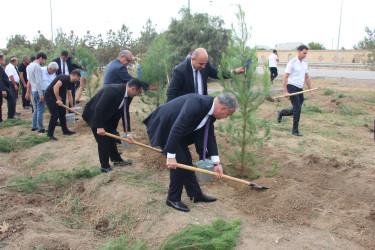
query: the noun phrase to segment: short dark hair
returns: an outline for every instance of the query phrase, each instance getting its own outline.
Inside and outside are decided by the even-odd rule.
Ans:
[[[278,51],[274,49],[273,52],[274,53],[276,53]]]
[[[35,56],[31,56],[30,59],[31,63],[32,62],[37,58]]]
[[[68,57],[69,54],[68,51],[64,51],[66,50],[62,51],[61,52],[61,56],[64,56]]]
[[[46,59],[45,60],[47,59],[47,55],[44,53],[43,52],[39,52],[36,57],[36,59],[38,59],[42,57],[42,59]]]
[[[4,59],[4,57],[1,53],[0,56],[0,60]]]
[[[298,51],[303,51],[304,49],[308,50],[308,47],[307,46],[302,44],[303,45],[301,45],[298,47],[297,48]]]
[[[19,60],[15,57],[13,55],[10,59],[11,64],[12,63],[17,61]]]
[[[141,88],[145,89],[145,85],[141,80],[137,78],[134,78],[132,79],[127,83],[128,87],[135,87],[137,91],[138,90]]]
[[[72,75],[76,75],[80,77],[81,77],[81,74],[79,70],[74,70],[70,73]]]

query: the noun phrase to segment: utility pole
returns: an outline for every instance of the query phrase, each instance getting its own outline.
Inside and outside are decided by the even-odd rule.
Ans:
[[[338,63],[338,58],[339,48],[340,34],[341,28],[341,24],[342,12],[343,0],[341,2],[340,20],[339,26],[338,39],[337,48],[336,59],[336,63]]]
[[[52,18],[52,5],[51,1],[53,0],[50,0],[50,13],[51,21],[50,19],[51,23],[51,39],[52,49],[54,49],[53,35],[53,31]]]

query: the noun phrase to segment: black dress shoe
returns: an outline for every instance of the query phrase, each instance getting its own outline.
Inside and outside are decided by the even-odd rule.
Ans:
[[[74,131],[68,131],[62,134],[67,135],[72,135],[77,133]]]
[[[50,141],[58,141],[58,139],[57,138],[53,136],[48,136],[50,137]]]
[[[22,114],[18,112],[15,112],[16,117],[17,116],[20,116]]]
[[[190,197],[190,201],[191,199],[194,203],[201,202],[213,202],[217,200],[215,197],[208,196],[202,193],[202,195],[197,197]]]
[[[166,201],[166,205],[171,207],[177,210],[185,212],[189,212],[190,210],[184,203],[180,201],[178,202],[173,202],[168,199]]]
[[[110,173],[108,172],[115,171],[110,167],[106,168],[100,168],[101,172],[106,173]]]
[[[40,133],[45,133],[46,131],[44,128],[37,131]]]
[[[26,109],[30,109],[30,107],[29,106],[25,106],[22,108]]]
[[[39,129],[36,128],[32,128],[31,131],[35,131]]]
[[[113,161],[115,166],[119,166],[132,165],[132,160],[128,159],[129,160],[114,161]]]
[[[298,131],[296,132],[292,132],[293,135],[298,136],[303,136],[303,134],[302,134]]]
[[[9,119],[13,120],[11,119],[16,120],[20,120],[20,119],[13,116],[14,117],[9,117],[6,119],[11,120]]]
[[[281,113],[281,110],[278,110],[278,115],[277,119],[278,123],[281,123],[282,117],[280,113]]]

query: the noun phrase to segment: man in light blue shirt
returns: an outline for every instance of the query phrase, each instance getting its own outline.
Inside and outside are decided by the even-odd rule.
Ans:
[[[42,67],[43,84],[43,88],[44,90],[47,89],[50,84],[56,77],[56,73],[59,68],[58,64],[55,62],[50,62],[47,67]]]

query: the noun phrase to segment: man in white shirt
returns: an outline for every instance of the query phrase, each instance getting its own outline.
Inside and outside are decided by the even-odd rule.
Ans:
[[[277,77],[278,73],[277,66],[277,62],[279,62],[279,60],[277,50],[273,50],[273,53],[269,56],[268,60],[269,62],[269,66],[271,82],[273,85],[273,80]]]
[[[18,63],[18,59],[15,57],[11,57],[10,59],[10,63],[6,66],[5,71],[8,76],[10,83],[11,81],[10,88],[10,92],[13,97],[15,110],[15,115],[20,115],[20,113],[16,112],[16,105],[18,97],[18,89],[20,80],[17,67]]]
[[[46,88],[44,87],[43,76],[42,72],[41,67],[47,58],[46,54],[42,52],[39,52],[36,59],[27,67],[27,73],[29,82],[30,82],[32,94],[34,102],[34,111],[32,121],[32,131],[38,130],[39,133],[44,133],[45,131],[43,124],[43,118],[45,106],[45,102],[44,97]]]
[[[287,97],[292,93],[303,91],[303,86],[305,81],[309,89],[312,89],[310,79],[308,73],[308,64],[305,58],[308,51],[308,46],[302,45],[297,48],[298,52],[297,57],[288,62],[283,79],[284,96]],[[278,111],[278,115],[277,119],[280,124],[283,116],[289,116],[293,115],[293,127],[292,134],[296,136],[303,136],[299,131],[298,127],[299,125],[300,116],[302,104],[304,100],[304,94],[300,94],[289,97],[294,108],[287,110],[283,109]],[[314,98],[313,92],[311,92],[311,97]]]

